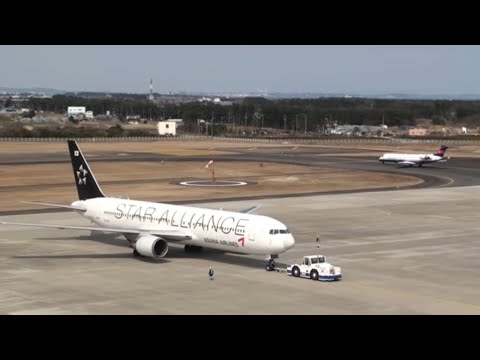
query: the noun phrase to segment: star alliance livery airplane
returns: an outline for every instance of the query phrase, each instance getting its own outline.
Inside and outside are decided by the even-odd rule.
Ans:
[[[94,231],[124,234],[135,256],[162,258],[168,253],[168,243],[184,244],[186,252],[196,252],[205,247],[234,253],[268,255],[271,260],[294,246],[295,240],[285,225],[273,218],[251,214],[260,207],[255,206],[239,212],[235,212],[123,199],[108,197],[101,190],[87,162],[75,141],[68,139],[68,143],[73,169],[74,177],[78,192],[79,200],[67,205],[36,203],[73,210],[93,222],[97,226],[73,226],[4,222],[0,224]]]
[[[434,154],[406,154],[386,153],[378,159],[383,163],[394,163],[400,165],[412,166],[416,165],[420,167],[424,164],[428,163],[441,162],[446,162],[451,157],[445,158],[444,155],[449,146],[445,146],[447,145],[442,145],[438,151]]]

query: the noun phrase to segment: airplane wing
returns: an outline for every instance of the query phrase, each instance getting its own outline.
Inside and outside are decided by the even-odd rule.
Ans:
[[[21,202],[25,203],[50,206],[63,208],[80,211],[86,211],[86,209],[78,206],[77,207],[75,206],[64,205],[48,203],[36,202],[23,201]]]
[[[253,213],[260,208],[261,208],[261,205],[256,205],[258,206],[253,206],[249,208],[245,209],[239,212],[244,213],[248,214]]]
[[[404,165],[416,165],[416,163],[411,161],[399,161],[401,162],[397,162],[397,164]]]
[[[176,241],[185,240],[191,240],[191,235],[186,232],[179,230],[165,230],[131,229],[109,228],[100,227],[80,226],[57,225],[49,224],[19,223],[13,222],[0,222],[0,224],[5,225],[11,225],[26,226],[37,227],[54,228],[61,229],[84,230],[90,231],[109,232],[127,234],[149,234],[157,236],[162,238],[166,240]]]

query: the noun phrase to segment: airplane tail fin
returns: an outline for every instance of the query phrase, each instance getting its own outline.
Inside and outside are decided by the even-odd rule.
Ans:
[[[435,153],[435,155],[443,157],[445,153],[448,148],[448,146],[444,145],[442,145],[439,150]]]
[[[93,173],[90,168],[79,147],[76,141],[72,140],[68,140],[68,144],[70,153],[74,176],[74,178],[77,188],[79,200],[84,200],[88,199],[101,197],[105,197],[96,180]]]

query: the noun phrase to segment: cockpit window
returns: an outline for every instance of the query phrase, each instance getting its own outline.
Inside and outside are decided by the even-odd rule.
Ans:
[[[289,230],[287,229],[273,229],[269,231],[269,234],[290,234]]]

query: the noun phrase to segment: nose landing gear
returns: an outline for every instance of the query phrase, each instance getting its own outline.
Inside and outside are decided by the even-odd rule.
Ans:
[[[275,263],[274,259],[270,258],[272,259],[269,259],[267,265],[265,267],[266,271],[273,271],[275,268]]]
[[[277,256],[279,255],[270,255],[270,257],[266,259],[268,260],[268,261],[265,267],[266,271],[272,271],[276,270],[275,266],[276,266],[274,259],[279,257]]]

